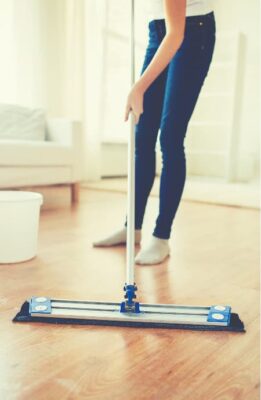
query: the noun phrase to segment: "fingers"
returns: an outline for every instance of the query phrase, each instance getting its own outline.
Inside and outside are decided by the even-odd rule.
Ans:
[[[136,112],[132,109],[130,104],[127,104],[125,111],[124,121],[127,121],[129,117],[130,112],[132,112],[134,116],[135,122],[135,124],[138,124],[140,116],[143,112],[143,108],[141,111],[142,112]]]
[[[129,105],[128,107],[126,107],[125,115],[124,120],[125,121],[127,121],[129,116],[130,112],[132,112],[134,117],[135,123],[136,125],[139,121],[139,114],[135,113],[131,108]]]
[[[126,107],[125,112],[124,121],[127,121],[129,116],[130,110],[131,112],[131,108],[130,104],[127,104]]]
[[[143,107],[142,109],[136,112],[135,115],[136,124],[138,124],[140,117],[143,112]]]
[[[132,110],[131,111],[133,115],[135,125],[136,124],[138,123],[139,119],[139,115]]]

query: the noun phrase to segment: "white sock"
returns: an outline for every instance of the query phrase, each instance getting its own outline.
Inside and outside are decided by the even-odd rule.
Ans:
[[[116,245],[121,244],[126,244],[127,236],[127,227],[124,227],[110,235],[100,240],[93,242],[93,246],[96,247],[103,247]],[[141,229],[136,229],[135,232],[135,244],[139,244],[141,240]]]
[[[135,262],[138,264],[156,264],[160,263],[169,255],[170,251],[169,245],[168,243],[168,239],[164,239],[158,238],[152,235],[151,239],[148,245],[144,247],[141,248],[141,249],[137,254],[135,258]]]

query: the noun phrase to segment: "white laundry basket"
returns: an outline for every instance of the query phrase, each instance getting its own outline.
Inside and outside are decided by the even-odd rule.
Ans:
[[[43,203],[43,198],[42,194],[34,192],[15,190],[17,191],[0,190],[0,263],[14,263],[24,261],[35,257],[37,250],[38,233],[40,208]]]

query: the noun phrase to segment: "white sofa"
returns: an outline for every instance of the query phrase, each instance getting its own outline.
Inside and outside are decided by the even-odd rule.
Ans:
[[[79,199],[79,185],[82,179],[83,163],[83,138],[82,125],[81,121],[62,118],[46,118],[45,123],[45,136],[44,140],[30,140],[10,138],[0,138],[0,189],[19,188],[29,186],[34,186],[62,184],[66,184],[71,186],[71,201],[76,203]]]

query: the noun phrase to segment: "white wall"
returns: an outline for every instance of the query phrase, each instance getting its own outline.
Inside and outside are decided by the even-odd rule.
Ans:
[[[228,31],[237,30],[243,33],[246,39],[245,48],[245,54],[246,58],[244,83],[241,94],[242,98],[241,133],[240,131],[240,150],[242,154],[247,152],[257,159],[259,158],[260,139],[259,122],[259,86],[259,68],[260,34],[259,27],[260,19],[259,0],[214,0],[215,8],[217,30]]]

